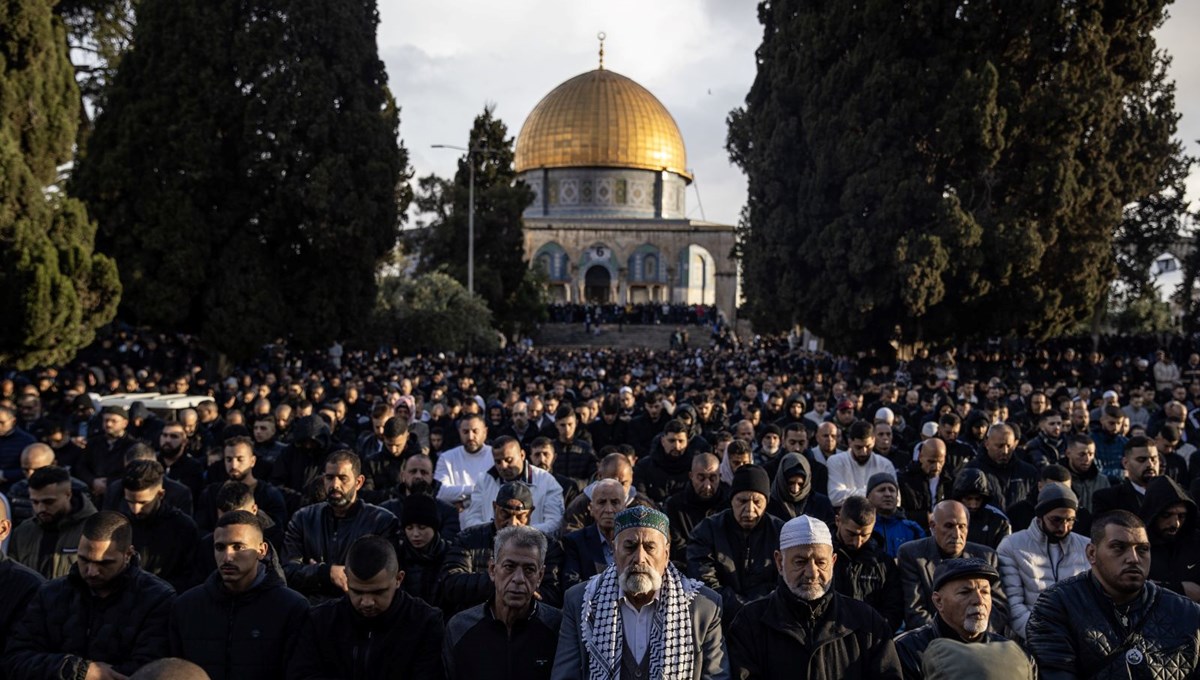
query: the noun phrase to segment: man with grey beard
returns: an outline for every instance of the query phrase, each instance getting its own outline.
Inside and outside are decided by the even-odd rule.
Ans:
[[[721,627],[720,596],[699,582],[683,576],[669,561],[670,537],[669,521],[664,512],[636,505],[619,512],[614,519],[615,550],[614,563],[588,581],[574,586],[566,594],[552,680],[567,680],[631,678],[689,678],[693,680],[726,680],[730,677]]]
[[[860,678],[900,680],[902,672],[889,625],[871,606],[833,591],[832,584],[836,555],[833,548],[831,532],[826,524],[805,514],[784,523],[774,557],[781,580],[772,594],[744,606],[728,629],[728,642],[732,677],[740,679],[805,677],[816,680],[855,679]]]
[[[988,630],[992,606],[992,591],[999,588],[1000,576],[998,571],[985,560],[974,558],[957,558],[939,562],[934,574],[932,600],[935,611],[933,622],[906,632],[897,637],[895,643],[906,680],[920,680],[926,676],[923,664],[923,656],[928,646],[935,640],[944,638],[964,643],[994,644],[1003,643],[1016,647],[1004,637]],[[1025,661],[1032,669],[1032,659],[1025,655]],[[1011,677],[1030,677],[1018,674]]]

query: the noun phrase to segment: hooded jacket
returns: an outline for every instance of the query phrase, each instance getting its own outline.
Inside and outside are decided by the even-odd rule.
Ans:
[[[1032,465],[1021,460],[1014,454],[1006,465],[998,464],[985,452],[978,455],[964,466],[964,469],[980,469],[987,475],[993,498],[999,510],[1003,511],[1009,504],[1018,502],[1028,496],[1032,489],[1036,489],[1039,476],[1038,470]]]
[[[1055,584],[1089,570],[1090,566],[1086,554],[1086,548],[1091,539],[1071,531],[1061,542],[1051,543],[1035,519],[1029,527],[1003,539],[1000,543],[997,552],[1003,588],[1008,601],[1011,628],[1021,640],[1025,640],[1025,629],[1034,605],[1041,594]]]
[[[167,627],[170,609],[175,593],[167,582],[140,569],[136,553],[127,568],[114,578],[112,594],[105,598],[96,597],[73,566],[67,576],[48,582],[40,588],[16,626],[0,661],[10,677],[25,680],[74,680],[84,677],[89,660],[110,663],[120,674],[131,675],[141,666],[168,655]]]
[[[899,571],[894,559],[883,550],[883,544],[878,534],[873,535],[863,546],[853,551],[839,540],[837,532],[833,532],[833,541],[837,559],[834,565],[834,589],[841,594],[869,605],[886,620],[890,630],[894,631],[900,629],[904,619],[904,606]]]
[[[806,457],[798,453],[788,452],[782,456],[773,479],[771,494],[768,500],[767,512],[785,521],[795,518],[803,513],[827,523],[832,522],[834,518],[833,508],[828,497],[824,494],[814,490],[810,463]],[[799,466],[803,470],[804,480],[799,494],[793,495],[789,492],[787,480],[788,472]]]
[[[146,517],[134,517],[127,512],[132,527],[133,543],[139,554],[144,569],[168,581],[177,592],[182,592],[193,585],[196,561],[195,552],[201,537],[194,521],[188,516],[160,500],[157,508]]]
[[[400,569],[406,573],[402,585],[403,590],[411,595],[420,599],[431,605],[435,605],[438,600],[438,582],[441,570],[448,548],[448,542],[439,534],[435,532],[432,541],[423,548],[416,548],[406,541],[401,542],[398,554]]]
[[[1109,478],[1103,474],[1098,461],[1093,461],[1092,465],[1083,473],[1076,472],[1069,464],[1065,465],[1071,474],[1071,489],[1076,494],[1080,507],[1092,511],[1094,494],[1100,490],[1109,488],[1110,484]]]
[[[1011,526],[1006,515],[994,506],[986,503],[977,510],[970,511],[969,526],[967,540],[995,549],[1003,538],[1011,534]],[[954,483],[952,498],[959,501],[969,495],[978,494],[987,499],[995,499],[991,483],[991,478],[978,468],[964,468],[959,474]]]
[[[307,600],[297,592],[288,588],[276,570],[266,562],[259,562],[259,575],[253,586],[245,593],[233,594],[224,587],[220,573],[215,571],[201,584],[179,596],[172,607],[169,628],[170,652],[172,656],[186,659],[202,667],[212,680],[233,680],[237,678],[283,679],[287,661],[308,610]]]
[[[42,527],[34,518],[24,522],[13,532],[9,548],[9,557],[51,579],[66,576],[75,564],[84,521],[98,512],[86,493],[72,492],[71,511],[51,527]],[[42,547],[45,540],[53,540],[53,553],[42,554]],[[52,533],[57,537],[51,538]]]
[[[289,512],[295,512],[299,507],[321,501],[324,496],[322,477],[324,462],[329,452],[330,430],[322,418],[316,415],[299,418],[294,422],[290,430],[291,442],[276,460],[269,481],[283,492],[286,499]],[[311,451],[299,444],[315,441],[319,447]]]
[[[1184,596],[1183,582],[1200,583],[1200,543],[1197,539],[1196,525],[1197,505],[1176,482],[1168,477],[1159,476],[1152,479],[1147,486],[1146,500],[1141,511],[1141,518],[1146,524],[1152,548],[1149,580]],[[1175,537],[1165,536],[1155,530],[1156,518],[1171,506],[1182,503],[1186,506],[1187,516]]]
[[[655,503],[662,504],[666,499],[690,486],[688,475],[691,467],[692,457],[690,449],[677,456],[669,456],[656,439],[649,455],[638,460],[634,468],[634,484],[638,491],[644,494]]]

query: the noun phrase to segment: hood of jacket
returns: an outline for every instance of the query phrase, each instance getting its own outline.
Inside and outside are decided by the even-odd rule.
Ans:
[[[963,497],[972,494],[981,494],[987,499],[991,498],[990,484],[983,470],[976,468],[965,468],[960,471],[952,490],[953,499],[961,501]]]
[[[1172,505],[1183,503],[1187,508],[1187,516],[1177,537],[1187,537],[1192,535],[1196,523],[1197,505],[1183,489],[1179,484],[1169,477],[1161,475],[1155,477],[1147,484],[1145,498],[1140,515],[1146,526],[1151,539],[1155,538],[1154,524],[1156,517]]]
[[[323,451],[328,449],[331,434],[328,426],[320,416],[314,415],[299,418],[294,422],[290,430],[293,444],[309,440],[315,440],[320,444]]]
[[[777,469],[775,477],[772,483],[772,496],[783,502],[790,503],[801,503],[810,496],[812,491],[812,477],[810,464],[803,455],[793,452],[784,454]],[[805,480],[801,487],[800,493],[794,496],[789,491],[787,480],[787,472],[798,466],[803,470]]]

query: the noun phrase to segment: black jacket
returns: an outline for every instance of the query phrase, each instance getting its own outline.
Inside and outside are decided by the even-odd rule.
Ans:
[[[611,424],[604,422],[602,415],[595,421],[589,424],[588,429],[591,436],[591,443],[594,450],[599,451],[610,445],[631,444],[629,430],[629,424],[618,417]]]
[[[284,678],[286,663],[308,610],[307,599],[287,587],[282,578],[267,563],[260,563],[260,579],[246,593],[232,594],[224,587],[219,573],[214,571],[203,583],[179,596],[172,607],[169,628],[170,656],[186,659],[202,667],[212,680],[263,679]]]
[[[664,408],[657,419],[651,419],[648,414],[644,413],[631,420],[629,429],[631,442],[639,458],[645,457],[650,451],[651,444],[655,437],[662,432],[667,423],[672,419]]]
[[[394,541],[397,535],[397,519],[389,512],[359,499],[343,518],[337,518],[327,502],[303,507],[292,516],[285,533],[284,546],[284,569],[289,586],[315,600],[340,596],[341,592],[330,580],[331,565],[344,565],[347,552],[354,541],[367,534],[374,534]]]
[[[167,582],[140,569],[136,555],[128,567],[116,577],[114,592],[107,598],[96,598],[73,566],[69,575],[43,584],[16,626],[3,655],[3,665],[10,678],[25,680],[75,680],[83,677],[89,660],[108,663],[121,674],[129,675],[145,664],[168,655],[167,628],[170,608],[176,594]]]
[[[124,453],[137,441],[127,434],[119,439],[109,442],[102,432],[90,438],[79,461],[72,469],[72,475],[89,485],[97,478],[105,478],[111,481],[120,477],[124,467]]]
[[[133,544],[140,556],[143,568],[169,582],[177,592],[182,592],[194,584],[195,565],[196,561],[195,553],[201,537],[195,523],[190,517],[160,501],[158,509],[146,518],[137,518],[129,515],[133,533]]]
[[[218,568],[214,551],[214,532],[209,532],[201,538],[195,551],[195,570],[192,579],[194,583],[201,584]],[[264,538],[271,548],[276,569],[282,577],[286,579],[281,565],[277,556],[282,554],[284,543],[284,535],[283,528],[276,523],[260,509],[257,516],[262,525]]]
[[[185,485],[175,480],[164,477],[163,481],[164,495],[164,502],[168,505],[176,508],[187,515],[192,516],[195,509],[192,491]],[[108,485],[101,509],[114,511],[128,514],[128,507],[125,501],[124,494],[123,479],[119,478],[111,481]]]
[[[275,524],[281,527],[286,526],[288,515],[286,503],[283,493],[275,486],[263,480],[259,479],[253,491],[254,501],[260,511],[270,517]],[[201,494],[197,503],[197,509],[194,517],[199,528],[203,531],[212,531],[215,526],[217,518],[217,496],[224,481],[208,485]]]
[[[405,575],[402,585],[403,590],[413,596],[421,599],[431,605],[436,605],[439,600],[438,586],[442,566],[450,544],[439,534],[435,533],[432,541],[422,549],[418,550],[406,541],[402,540],[398,551],[399,564]]]
[[[575,584],[586,581],[596,574],[602,572],[607,566],[602,537],[598,527],[593,524],[567,534],[562,540],[564,560],[561,572],[561,590],[564,592]]]
[[[727,509],[701,522],[696,528],[687,549],[687,576],[698,579],[722,596],[723,620],[727,627],[744,604],[768,594],[774,589],[779,577],[773,553],[778,549],[783,520],[766,513],[751,532],[745,532],[737,522],[731,509]]]
[[[1061,437],[1057,440],[1050,439],[1040,432],[1025,445],[1022,459],[1040,469],[1050,464],[1065,464],[1066,437]]]
[[[556,453],[552,467],[552,473],[563,475],[572,479],[580,491],[594,476],[598,467],[598,460],[590,443],[577,436],[569,443],[564,443],[555,438],[553,444]]]
[[[1008,517],[986,501],[983,506],[970,512],[967,540],[996,549],[1002,539],[1013,532]],[[968,495],[981,495],[987,500],[995,497],[992,479],[980,469],[969,467],[962,470],[954,482],[952,498],[961,501]],[[1020,504],[1012,502],[1011,506]]]
[[[1200,608],[1185,598],[1147,581],[1141,596],[1127,613],[1132,628],[1127,628],[1120,622],[1114,605],[1088,571],[1061,582],[1042,593],[1033,609],[1026,631],[1029,646],[1044,680],[1065,680],[1077,678],[1110,679],[1180,680],[1198,677],[1200,658]],[[1142,660],[1132,665],[1129,655],[1135,647],[1140,651],[1133,656]]]
[[[1146,501],[1142,508],[1141,519],[1145,522],[1152,546],[1149,578],[1160,585],[1184,596],[1183,582],[1200,583],[1200,537],[1196,533],[1197,515],[1197,505],[1172,478],[1161,476],[1151,480],[1147,486]],[[1172,538],[1155,532],[1155,519],[1172,505],[1183,504],[1186,508],[1187,516],[1177,535]]]
[[[678,456],[669,456],[659,445],[654,447],[649,455],[638,460],[634,468],[634,484],[637,490],[661,506],[669,497],[684,490],[690,486],[689,473],[692,459],[687,451]]]
[[[932,621],[935,610],[932,604],[932,584],[937,565],[949,557],[942,554],[933,536],[908,542],[900,546],[897,561],[901,576],[901,581],[905,604],[906,628],[915,629]],[[997,587],[992,590],[993,603],[989,626],[994,632],[1003,633],[1009,625],[1007,601],[1003,588]],[[999,572],[999,562],[997,554],[993,549],[968,541],[959,557],[969,557],[983,559]]]
[[[878,534],[874,535],[859,550],[851,550],[838,539],[838,534],[834,532],[834,545],[837,558],[834,567],[834,587],[836,591],[848,597],[868,604],[885,619],[891,631],[898,630],[904,621],[904,604],[899,571],[894,559],[885,552]]]
[[[923,680],[926,676],[922,661],[922,655],[933,640],[943,637],[962,642],[961,638],[940,619],[936,614],[933,621],[916,629],[904,632],[894,640],[904,675],[905,680]],[[990,631],[985,631],[977,643],[998,642],[1007,641],[1005,637]]]
[[[447,541],[453,540],[461,530],[459,512],[452,504],[436,499],[436,494],[441,482],[434,480],[429,493],[435,500],[441,522],[440,535]],[[379,505],[393,514],[398,520],[402,521],[404,504],[409,493],[404,487],[397,487],[396,494],[389,499]],[[398,527],[401,531],[404,527]]]
[[[326,602],[310,610],[289,664],[287,677],[291,680],[444,680],[441,651],[443,636],[442,614],[439,610],[401,591],[397,591],[389,608],[377,617],[365,618],[356,612],[346,596]]]
[[[493,680],[549,680],[553,668],[561,621],[561,610],[535,601],[528,618],[515,624],[510,635],[505,623],[494,618],[491,603],[480,604],[456,615],[447,623],[442,655],[447,679],[452,680],[474,680],[478,678]]]
[[[363,498],[371,503],[381,504],[392,497],[394,491],[400,482],[400,477],[404,461],[414,455],[420,455],[422,451],[418,438],[413,434],[408,437],[404,450],[398,455],[394,455],[388,450],[381,450],[363,460],[363,474],[366,478],[366,484],[363,488]]]
[[[1007,465],[998,465],[985,453],[980,453],[964,467],[981,469],[987,475],[990,488],[996,505],[1002,511],[1010,505],[1027,497],[1032,490],[1036,490],[1039,474],[1037,468],[1013,455]]]
[[[0,552],[0,593],[4,594],[0,598],[0,640],[8,640],[17,621],[23,615],[28,604],[45,580],[43,576],[34,570],[12,560]],[[0,669],[0,677],[3,677],[2,667]]]
[[[497,531],[492,521],[464,529],[451,544],[443,564],[441,579],[441,607],[448,616],[489,600],[493,595],[493,585],[487,570]],[[563,554],[558,542],[548,537],[548,548],[545,564],[545,572],[539,592],[543,601],[553,606],[560,606],[562,602],[559,571],[563,561]]]
[[[781,583],[772,594],[744,606],[726,633],[732,678],[736,680],[762,680],[799,677],[814,680],[901,680],[902,672],[888,624],[869,606],[831,591],[812,604],[794,596],[785,584]]]
[[[928,527],[928,517],[935,505],[944,500],[950,495],[953,485],[953,479],[946,470],[941,473],[935,497],[930,491],[928,478],[918,465],[912,464],[900,473],[897,478],[902,506],[905,510],[908,517],[923,527]]]
[[[1099,489],[1094,492],[1092,499],[1092,514],[1094,518],[1108,511],[1119,509],[1126,510],[1136,515],[1140,515],[1143,504],[1145,500],[1145,496],[1137,491],[1128,479],[1123,479],[1120,484],[1111,486],[1105,489]]]
[[[772,479],[772,487],[767,507],[767,512],[785,521],[806,514],[827,523],[834,521],[834,512],[829,497],[817,489],[818,483],[822,489],[826,488],[826,482],[820,481],[819,475],[811,474],[815,463],[802,453],[788,452],[776,458],[777,470],[770,472]],[[789,472],[798,466],[803,471],[805,480],[798,495],[792,496],[787,481]],[[823,464],[817,463],[825,474],[827,480],[827,472]]]
[[[275,460],[269,481],[284,494],[289,512],[295,512],[299,507],[324,500],[324,489],[322,479],[325,460],[329,452],[330,432],[323,419],[318,416],[307,416],[296,420],[290,429],[291,443]],[[317,442],[316,450],[309,450],[297,445],[308,441]]]
[[[673,495],[663,503],[663,511],[669,519],[671,538],[670,560],[682,571],[686,571],[687,553],[687,545],[697,525],[707,518],[729,508],[730,504],[730,487],[722,481],[719,485],[718,489],[712,498],[706,500],[698,497],[690,480],[685,489]]]

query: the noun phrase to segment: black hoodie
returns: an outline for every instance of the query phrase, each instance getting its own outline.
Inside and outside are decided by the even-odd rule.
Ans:
[[[833,521],[834,515],[831,503],[826,495],[813,490],[814,477],[811,473],[811,464],[803,455],[790,451],[781,456],[772,484],[771,494],[768,501],[767,512],[786,521],[805,514],[828,523]],[[801,468],[805,480],[801,487],[799,494],[793,496],[789,490],[787,481],[789,474],[797,467]]]
[[[981,544],[996,549],[1003,538],[1011,534],[1012,530],[1007,516],[991,505],[993,498],[990,476],[976,468],[963,468],[954,482],[952,498],[961,502],[967,495],[978,494],[989,500],[978,509],[970,512],[967,541]]]
[[[291,442],[275,462],[270,482],[282,491],[285,497],[289,514],[295,512],[299,507],[324,500],[324,490],[322,477],[324,462],[329,453],[330,431],[324,420],[318,416],[306,416],[296,420],[291,427]],[[314,446],[308,442],[316,442]]]
[[[1197,505],[1179,485],[1169,477],[1157,476],[1148,483],[1145,503],[1142,507],[1140,515],[1146,525],[1152,548],[1149,578],[1166,588],[1185,595],[1183,582],[1200,583],[1200,544],[1196,531]],[[1155,528],[1157,517],[1171,506],[1182,503],[1186,507],[1187,515],[1179,532],[1173,537],[1162,535]]]

